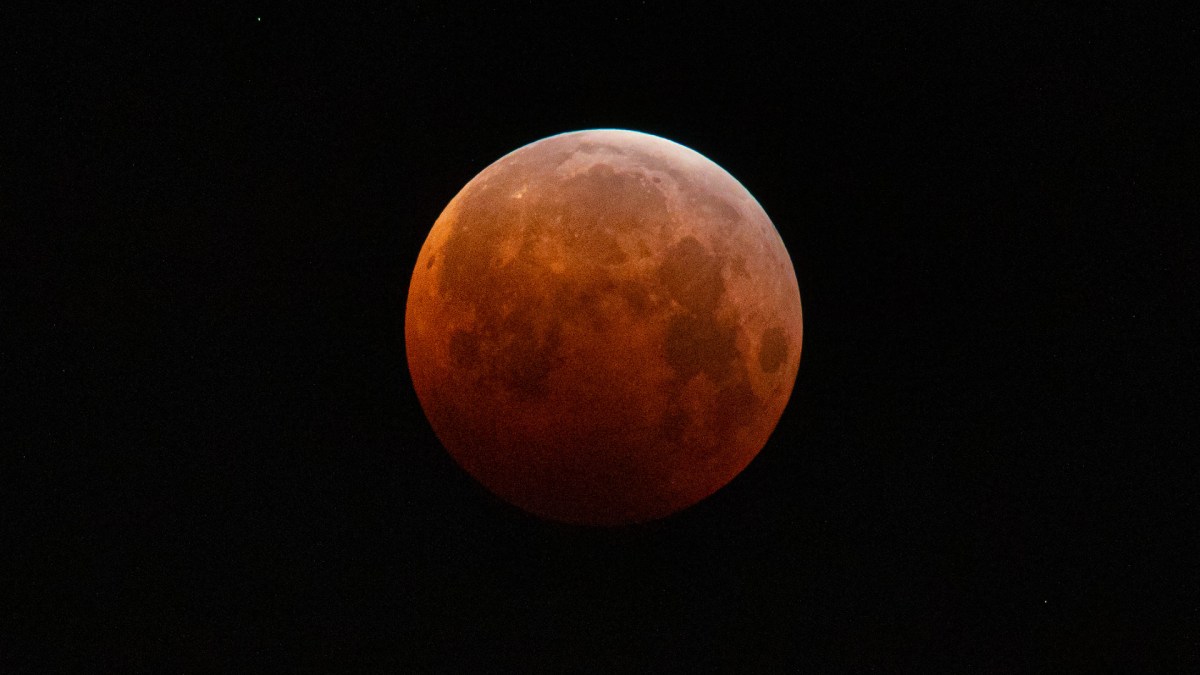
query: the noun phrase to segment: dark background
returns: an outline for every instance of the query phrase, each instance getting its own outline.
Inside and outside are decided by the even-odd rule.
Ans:
[[[811,2],[785,16],[754,5],[489,3],[474,10],[421,2],[300,10],[270,1],[236,11],[81,9],[23,17],[7,46],[6,173],[14,187],[3,199],[9,377],[12,465],[4,520],[22,537],[3,551],[8,589],[0,661],[13,673],[64,660],[98,670],[233,671],[267,663],[316,670],[690,669],[1043,669],[1085,663],[1114,668],[1170,664],[1196,652],[1196,470],[1181,458],[1190,406],[1175,396],[1193,365],[1181,296],[1198,240],[1182,198],[1195,191],[1194,175],[1167,168],[1192,156],[1183,102],[1191,89],[1168,80],[1169,69],[1189,61],[1196,30],[1175,18],[1098,7],[1079,15],[992,2],[920,11]],[[738,177],[771,215],[795,263],[805,310],[805,344],[796,389],[775,434],[746,472],[701,505],[657,523],[608,531],[546,524],[499,502],[462,472],[436,442],[408,381],[402,332],[407,283],[421,243],[446,202],[478,171],[516,147],[557,132],[594,127],[630,127],[692,146]]]

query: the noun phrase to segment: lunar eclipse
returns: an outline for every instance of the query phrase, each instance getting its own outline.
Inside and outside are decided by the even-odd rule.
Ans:
[[[434,431],[458,464],[498,497],[542,518],[578,524],[617,525],[659,519],[697,503],[731,481],[762,449],[784,410],[797,375],[802,341],[801,302],[794,269],[780,236],[761,206],[737,180],[703,155],[659,136],[605,128],[551,136],[515,150],[484,169],[451,200],[433,226],[416,260],[407,302],[405,338],[413,385]]]

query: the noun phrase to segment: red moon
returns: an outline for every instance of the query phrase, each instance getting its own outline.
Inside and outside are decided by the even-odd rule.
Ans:
[[[697,503],[731,481],[757,455],[776,426],[795,383],[802,342],[801,301],[792,262],[778,233],[761,206],[736,179],[699,153],[663,138],[633,131],[603,129],[559,134],[519,148],[484,169],[453,198],[432,227],[417,260],[408,295],[405,332],[408,361],[415,391],[436,434],[459,465],[500,498],[538,516],[574,524],[617,525],[658,519]]]

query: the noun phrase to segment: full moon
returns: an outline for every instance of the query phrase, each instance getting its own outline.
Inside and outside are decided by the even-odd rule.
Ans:
[[[498,497],[544,519],[587,525],[619,525],[661,518],[697,503],[734,479],[762,449],[784,410],[796,379],[802,343],[802,304],[792,262],[775,227],[753,196],[724,169],[697,152],[666,139],[640,132],[604,129],[558,134],[519,148],[486,167],[453,198],[435,222],[419,254],[411,280],[405,319],[406,353],[415,390],[435,433],[458,464]]]

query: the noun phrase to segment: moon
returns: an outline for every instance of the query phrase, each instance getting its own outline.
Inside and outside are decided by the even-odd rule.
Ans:
[[[405,319],[406,349],[413,385],[434,432],[458,464],[499,498],[542,518],[575,524],[612,526],[660,519],[699,502],[735,478],[765,446],[789,399],[798,371],[802,339],[802,308],[794,268],[778,232],[758,202],[737,180],[702,154],[658,136],[626,130],[604,129],[571,132],[544,138],[505,155],[478,174],[451,200],[434,224],[418,256],[410,284]]]

